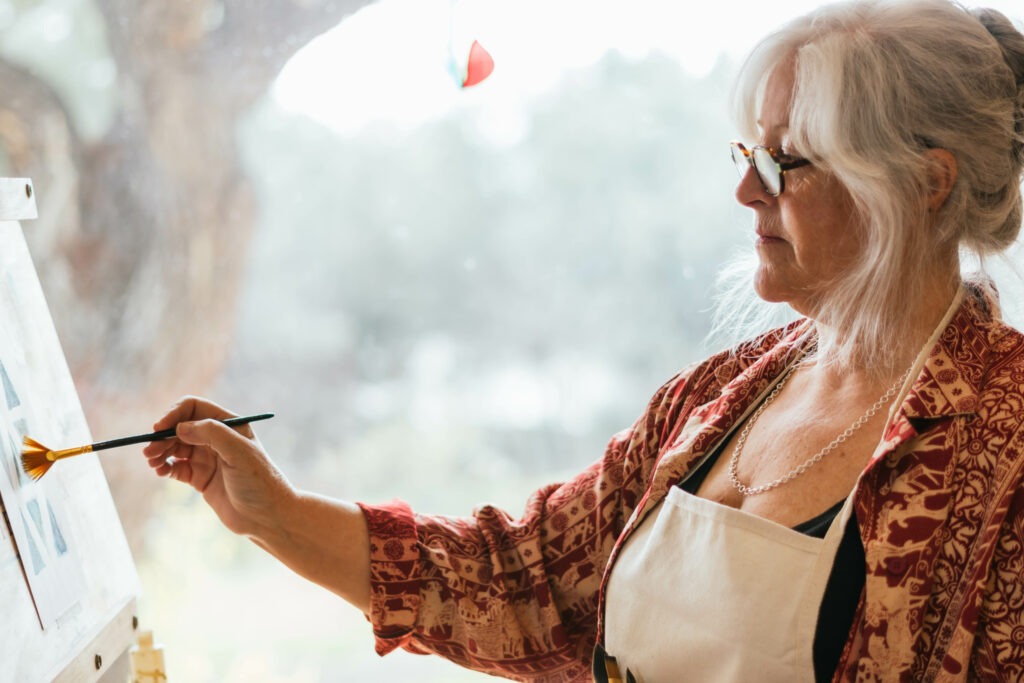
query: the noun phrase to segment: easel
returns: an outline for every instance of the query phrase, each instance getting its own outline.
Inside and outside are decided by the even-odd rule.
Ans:
[[[10,468],[10,449],[16,431],[26,425],[34,437],[56,448],[62,441],[72,445],[92,442],[19,222],[37,217],[33,185],[26,179],[0,178],[0,335],[0,359],[10,375],[18,368],[17,381],[8,379],[9,388],[17,391],[17,427],[11,427],[10,412],[3,413],[0,435],[5,439],[6,459],[0,476],[12,481],[16,491],[42,502],[49,515],[26,516],[23,509],[3,509],[0,539],[0,683],[29,683],[55,681],[74,683],[123,683],[130,678],[129,652],[138,626],[136,615],[137,575],[100,463],[94,455],[76,457],[52,469],[40,482],[17,482]],[[41,572],[26,549],[16,543],[17,534],[36,523],[42,530],[48,518],[54,520],[47,537],[58,537],[60,560],[74,559],[75,588],[68,590],[58,614],[55,609],[47,616],[38,606],[42,591],[30,587],[29,579]],[[6,406],[10,408],[12,393],[8,393]]]

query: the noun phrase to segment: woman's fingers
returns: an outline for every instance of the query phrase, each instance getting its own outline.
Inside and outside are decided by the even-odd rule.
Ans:
[[[191,453],[185,453],[178,443],[176,442],[172,444],[156,453],[150,454],[146,454],[147,459],[147,463],[155,472],[158,476],[165,477],[172,474],[178,464],[188,460]]]
[[[153,441],[145,445],[141,452],[149,459],[160,457],[176,447],[179,442],[174,439],[165,439],[163,440]]]
[[[169,471],[168,473],[171,478],[183,483],[190,484],[195,488],[202,492],[202,488],[199,487],[194,480],[194,472],[191,460],[187,459],[174,459],[169,465]],[[204,489],[208,482],[203,482]]]
[[[213,402],[206,399],[194,396],[184,396],[162,417],[153,424],[154,431],[172,428],[182,422],[205,419],[225,419],[236,415]]]
[[[210,485],[217,470],[217,458],[193,458],[191,448],[174,449],[165,455],[149,459],[149,464],[158,476],[171,478],[177,481],[188,484],[201,493]]]
[[[176,444],[171,444],[166,447],[154,452],[143,451],[149,466],[156,469],[161,465],[168,462],[171,457],[180,457],[180,451]]]
[[[198,429],[199,439],[187,442],[179,437],[150,442],[142,449],[148,464],[158,476],[169,477],[192,485],[201,491],[208,486],[216,472],[216,459],[219,455],[218,443],[223,448],[230,448],[222,433],[211,438],[204,436],[211,427],[205,426]],[[184,396],[162,417],[154,423],[154,430],[175,428],[188,432],[192,431],[195,420],[201,425],[207,422],[230,432],[237,438],[243,438],[218,421],[235,415],[231,412],[209,400],[194,396]],[[210,463],[193,461],[197,453],[195,448],[210,448],[217,452]],[[246,428],[245,432],[251,437],[252,431]]]
[[[213,451],[230,466],[236,462],[239,453],[250,452],[253,444],[249,438],[215,419],[206,419],[192,422],[184,422],[178,425],[177,431],[179,440],[183,443],[195,447],[204,447]]]

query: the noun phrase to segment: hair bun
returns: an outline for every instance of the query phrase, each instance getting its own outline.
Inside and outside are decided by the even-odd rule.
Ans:
[[[971,11],[975,16],[996,40],[1002,51],[1005,60],[1013,72],[1018,89],[1024,88],[1024,36],[1004,14],[991,8],[979,8]]]

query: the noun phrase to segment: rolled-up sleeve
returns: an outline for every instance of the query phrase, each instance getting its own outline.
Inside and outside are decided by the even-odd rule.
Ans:
[[[567,484],[548,486],[532,494],[523,517],[516,519],[492,506],[480,507],[471,517],[459,518],[414,514],[405,503],[395,501],[382,505],[361,505],[369,527],[371,560],[371,605],[369,617],[375,633],[377,652],[384,654],[398,647],[415,652],[438,654],[469,668],[524,680],[573,681],[587,675],[586,661],[592,642],[601,576],[619,529],[611,498],[617,497],[599,462]]]

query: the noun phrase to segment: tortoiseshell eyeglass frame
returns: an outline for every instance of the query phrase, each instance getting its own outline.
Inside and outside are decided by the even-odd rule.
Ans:
[[[787,171],[811,164],[809,159],[779,153],[770,147],[759,145],[755,146],[748,150],[743,144],[737,141],[729,142],[731,157],[742,179],[749,167],[753,167],[766,193],[776,197],[782,194],[785,188],[785,175]],[[769,180],[777,178],[777,191]],[[772,167],[764,168],[760,166],[770,162]]]

